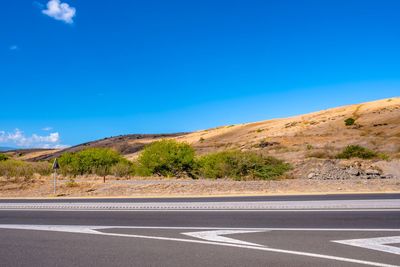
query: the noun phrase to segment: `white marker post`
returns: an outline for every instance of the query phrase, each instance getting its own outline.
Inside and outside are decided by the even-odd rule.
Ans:
[[[53,163],[52,169],[54,170],[53,178],[54,182],[54,195],[56,195],[57,178],[57,171],[60,167],[58,163],[58,161],[56,157]]]

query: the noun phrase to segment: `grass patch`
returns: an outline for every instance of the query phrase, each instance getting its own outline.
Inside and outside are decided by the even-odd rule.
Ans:
[[[26,181],[32,179],[34,174],[45,175],[49,175],[51,172],[51,164],[47,162],[27,162],[16,160],[8,159],[10,160],[0,161],[0,176],[7,178],[5,179],[18,178],[12,181],[18,182],[20,178]]]
[[[69,179],[71,180],[67,180],[69,181],[65,183],[65,186],[70,188],[79,187],[79,184],[73,179]]]
[[[325,150],[317,150],[313,151],[310,151],[306,153],[306,157],[309,158],[316,158],[325,159],[329,159],[333,157],[331,153],[329,151]]]

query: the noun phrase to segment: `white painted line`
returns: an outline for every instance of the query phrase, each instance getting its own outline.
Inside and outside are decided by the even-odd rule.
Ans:
[[[83,226],[67,225],[37,225],[15,224],[0,224],[0,229],[27,229],[33,227],[37,227],[37,230],[41,230],[50,231],[53,229],[59,229],[63,228],[66,229],[70,228],[87,229],[85,228],[98,230],[105,229],[148,229],[171,230],[222,230],[220,229],[229,230],[238,230],[263,232],[272,231],[340,231],[363,232],[400,232],[400,228],[391,229],[387,228],[321,228],[265,228],[233,227],[179,227],[157,226],[104,226],[100,225],[94,226],[87,225]]]
[[[400,243],[400,236],[392,236],[388,237],[383,237],[373,238],[359,239],[345,240],[331,241],[338,243],[348,245],[365,248],[384,252],[393,254],[400,255],[400,247],[391,246],[386,244],[395,244]]]
[[[183,233],[181,234],[185,235],[205,240],[217,242],[236,244],[254,246],[263,246],[258,244],[243,241],[223,236],[222,235],[236,234],[245,233],[254,233],[261,232],[263,231],[255,230],[213,230],[211,231],[189,232]]]
[[[44,208],[0,208],[0,212],[3,211],[46,211],[53,212],[51,211],[74,212],[135,212],[389,212],[396,212],[400,211],[400,209],[80,209]]]
[[[196,240],[177,238],[173,238],[154,236],[133,235],[125,234],[111,233],[99,232],[100,229],[115,228],[117,227],[113,226],[100,227],[98,226],[93,227],[87,226],[67,226],[45,225],[0,225],[0,228],[7,229],[35,230],[44,231],[51,231],[75,233],[82,233],[99,235],[110,236],[125,237],[158,240],[182,242],[190,243],[203,244],[249,249],[270,252],[282,253],[287,254],[332,260],[343,262],[355,263],[365,265],[383,267],[400,267],[400,266],[376,262],[334,256],[328,255],[281,249],[269,248],[265,247],[237,244],[208,241]]]

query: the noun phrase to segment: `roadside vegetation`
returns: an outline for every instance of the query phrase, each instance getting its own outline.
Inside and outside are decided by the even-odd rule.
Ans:
[[[378,153],[374,151],[358,145],[350,145],[346,147],[345,147],[342,152],[337,155],[337,158],[342,159],[358,158],[365,159],[369,159],[376,158],[378,155]]]
[[[6,154],[0,153],[0,162],[3,161],[5,161],[9,159],[9,158]]]
[[[0,161],[0,176],[4,178],[7,182],[11,182],[28,181],[32,179],[34,174],[45,175],[49,175],[51,172],[51,164],[47,162],[28,162],[10,159]]]
[[[145,147],[138,158],[137,165],[137,172],[142,175],[147,176],[155,175],[169,177],[178,177],[187,176],[192,177],[195,166],[195,151],[189,144],[177,142],[173,140],[163,140],[159,141],[156,141]]]
[[[58,160],[60,166],[60,170],[63,175],[72,175],[72,176],[92,174],[105,177],[108,175],[113,174],[117,176],[128,176],[134,173],[134,171],[132,163],[125,159],[115,150],[104,148],[89,148],[79,152],[73,153],[64,153]]]
[[[268,157],[262,156],[254,152],[243,152],[235,150],[230,151],[226,151],[209,154],[201,157],[197,159],[198,175],[201,177],[214,179],[223,178],[232,178],[236,180],[249,179],[275,179],[283,175],[286,171],[290,170],[290,165],[280,160],[273,157]]]
[[[188,177],[196,179],[220,179],[224,178],[238,180],[269,180],[283,178],[292,167],[287,163],[274,157],[262,155],[256,152],[233,150],[229,150],[196,156],[195,151],[191,145],[173,140],[160,140],[146,146],[134,162],[129,161],[116,151],[108,148],[89,148],[75,153],[64,153],[58,160],[60,167],[59,172],[65,177],[69,177],[68,187],[76,187],[75,177],[79,175],[95,175],[103,177],[104,181],[109,174],[115,177],[148,176],[171,177]],[[9,179],[17,177],[24,180],[30,180],[35,173],[43,176],[52,174],[51,162],[26,162],[13,159],[0,153],[0,176]],[[360,158],[365,159],[384,158],[381,154],[358,145],[349,145],[335,156],[340,159]],[[314,154],[310,157],[326,157],[327,155]],[[313,148],[309,145],[309,153],[314,152]]]
[[[195,151],[191,145],[171,140],[162,140],[151,143],[144,148],[135,162],[131,162],[125,159],[115,151],[108,149],[91,148],[75,153],[65,153],[59,159],[59,163],[61,167],[61,173],[67,176],[71,176],[93,174],[101,176],[112,175],[119,177],[123,177],[135,175],[140,176],[183,177],[214,179],[225,178],[231,178],[236,180],[251,179],[277,179],[290,169],[290,165],[276,158],[262,156],[254,152],[243,152],[234,150],[214,153],[198,157],[195,155]]]

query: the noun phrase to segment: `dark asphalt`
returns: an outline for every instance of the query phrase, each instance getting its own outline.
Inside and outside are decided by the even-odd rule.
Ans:
[[[256,211],[238,212],[209,212],[205,211],[197,212],[186,211],[182,212],[178,211],[177,212],[171,211],[167,212],[159,211],[0,211],[0,224],[32,224],[47,225],[51,224],[62,225],[101,225],[132,226],[203,227],[235,227],[239,228],[252,227],[278,227],[325,228],[400,228],[400,211],[361,211],[357,212],[347,211],[344,212],[340,211],[318,212],[311,211],[297,212],[260,212]]]
[[[253,201],[300,201],[323,200],[361,200],[384,199],[400,199],[400,193],[390,193],[384,194],[380,193],[378,194],[337,194],[315,195],[285,195],[263,196],[253,196],[231,197],[198,197],[190,198],[186,197],[180,198],[62,198],[40,199],[0,199],[0,203],[61,203],[59,202],[68,203],[73,203],[94,202],[98,203],[105,202],[112,202],[127,203],[132,202],[136,203],[173,202],[230,202]]]
[[[127,237],[29,230],[1,229],[1,225],[83,225],[161,227],[214,227],[219,229],[232,228],[317,228],[322,230],[316,231],[292,231],[284,230],[230,235],[229,237],[266,246],[272,248],[333,256],[394,265],[400,265],[400,255],[335,243],[331,241],[340,240],[394,236],[400,236],[400,232],[388,232],[377,230],[372,232],[360,231],[322,231],[327,228],[346,229],[400,229],[400,211],[289,211],[269,212],[249,211],[240,212],[218,211],[83,211],[14,211],[0,210],[0,266],[191,266],[369,266],[364,264],[315,257],[209,244],[189,243],[167,240],[155,240],[136,237]],[[368,199],[392,199],[399,198],[400,194],[386,194],[384,195],[335,195],[313,196],[287,196],[193,199],[169,199],[163,201],[244,201],[321,200]],[[116,233],[173,238],[195,239],[181,233],[195,230],[173,229],[123,229],[101,229],[105,233]],[[162,202],[162,199],[122,199],[125,201]],[[121,202],[121,199],[98,199],[94,201],[114,201]],[[81,202],[84,200],[74,199],[70,202]]]

